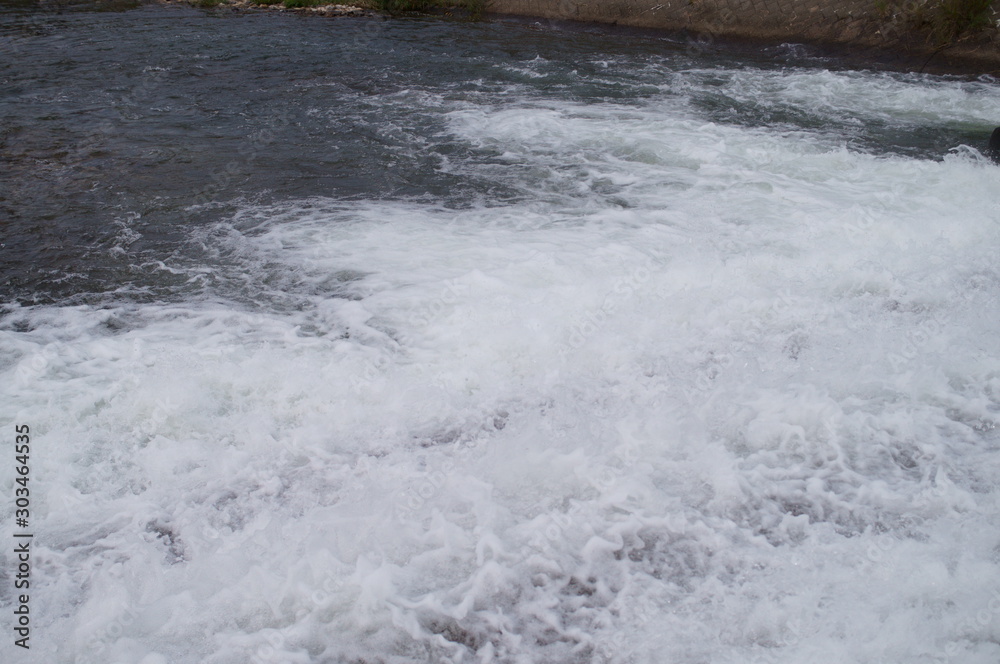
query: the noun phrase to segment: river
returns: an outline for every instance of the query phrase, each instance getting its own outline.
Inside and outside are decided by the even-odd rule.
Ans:
[[[735,50],[647,35],[506,21],[472,22],[442,18],[329,18],[147,6],[117,12],[63,4],[58,12],[9,3],[0,7],[0,430],[3,434],[3,638],[13,642],[15,509],[14,426],[30,425],[31,650],[4,645],[17,662],[166,664],[487,662],[993,664],[1000,659],[1000,263],[1000,170],[979,153],[1000,116],[1000,87],[994,79],[858,70],[803,46]]]

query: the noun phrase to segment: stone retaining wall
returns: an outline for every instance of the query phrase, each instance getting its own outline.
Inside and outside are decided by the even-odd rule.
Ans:
[[[494,13],[554,19],[604,23],[625,26],[687,32],[690,39],[706,43],[718,39],[746,39],[770,42],[800,42],[880,50],[917,62],[933,59],[938,68],[979,73],[1000,73],[1000,0],[991,4],[987,23],[957,35],[944,32],[940,21],[943,3],[958,0],[487,0],[487,10]]]

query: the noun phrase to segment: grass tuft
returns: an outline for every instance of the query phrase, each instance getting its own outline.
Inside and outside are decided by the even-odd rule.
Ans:
[[[438,4],[432,0],[375,0],[374,5],[377,10],[392,13],[415,11],[427,11]]]
[[[374,9],[392,14],[404,12],[425,12],[437,9],[459,8],[468,12],[471,18],[478,20],[485,11],[487,0],[372,0],[371,4]]]
[[[875,0],[874,7],[877,15],[884,21],[888,21],[892,31],[902,38],[906,38],[908,33],[921,33],[938,46],[944,47],[967,35],[989,28],[992,23],[992,8],[993,0]]]
[[[973,32],[989,26],[992,0],[943,0],[940,5],[934,31],[942,41],[951,41],[968,32]]]

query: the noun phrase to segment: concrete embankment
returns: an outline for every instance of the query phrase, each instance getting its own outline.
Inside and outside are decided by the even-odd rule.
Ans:
[[[1000,0],[488,0],[486,7],[490,13],[535,17],[553,20],[582,21],[677,32],[697,47],[733,40],[779,43],[790,42],[814,44],[909,69],[977,74],[1000,74]]]

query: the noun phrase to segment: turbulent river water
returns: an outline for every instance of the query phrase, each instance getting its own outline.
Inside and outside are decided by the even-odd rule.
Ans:
[[[8,4],[0,8],[0,400],[4,661],[55,663],[656,663],[995,664],[1000,658],[1000,264],[1000,170],[978,152],[1000,117],[1000,84],[982,79],[852,70],[800,47],[729,53],[661,38],[500,22],[231,14],[175,7],[47,12]],[[30,425],[31,650],[13,647],[16,557],[14,428]]]

